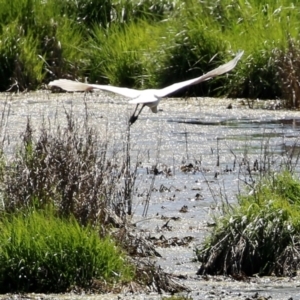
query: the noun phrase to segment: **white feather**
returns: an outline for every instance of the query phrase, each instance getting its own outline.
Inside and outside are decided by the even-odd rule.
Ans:
[[[234,59],[222,65],[199,77],[181,82],[175,83],[171,85],[161,89],[151,89],[139,90],[127,88],[105,85],[90,84],[64,79],[55,80],[50,82],[48,86],[56,86],[68,91],[72,92],[77,91],[84,91],[84,92],[96,89],[107,91],[118,94],[131,99],[128,103],[135,104],[142,104],[151,108],[152,112],[157,113],[157,107],[161,99],[183,88],[188,86],[197,84],[228,72],[235,68],[238,62],[241,58],[244,52],[245,51],[239,51]]]

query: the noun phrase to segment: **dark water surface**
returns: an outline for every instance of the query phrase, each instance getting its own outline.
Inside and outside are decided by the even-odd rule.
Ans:
[[[207,234],[211,220],[211,213],[216,213],[221,200],[225,198],[233,204],[236,200],[235,196],[243,187],[243,181],[248,180],[245,165],[263,167],[278,168],[293,155],[292,164],[298,171],[297,158],[299,150],[300,111],[281,111],[261,109],[250,109],[240,104],[239,100],[202,98],[194,99],[166,99],[161,102],[159,114],[153,114],[146,108],[138,120],[131,128],[131,154],[132,162],[138,161],[139,165],[134,204],[134,214],[133,221],[137,223],[137,228],[148,232],[153,236],[176,237],[193,236],[194,240],[189,247],[158,248],[163,257],[156,262],[167,271],[188,276],[181,282],[193,288],[191,296],[195,299],[244,299],[258,293],[263,296],[272,296],[272,299],[300,299],[298,288],[300,282],[298,277],[292,279],[264,278],[255,278],[248,283],[233,281],[227,278],[212,278],[205,280],[195,275],[199,266],[193,259],[193,249]],[[134,107],[127,104],[123,99],[100,93],[87,95],[85,103],[83,94],[52,94],[48,92],[39,92],[33,94],[1,95],[1,110],[3,115],[9,114],[8,118],[2,118],[0,139],[5,141],[5,149],[9,156],[13,152],[26,125],[27,118],[30,118],[37,135],[41,124],[45,122],[49,127],[66,124],[65,111],[72,112],[82,125],[87,115],[89,123],[111,141],[110,153],[123,153],[126,134],[127,121]],[[155,177],[147,217],[142,216],[145,205],[145,195],[151,185],[153,165],[162,173]],[[141,295],[131,299],[161,299],[158,295],[147,296]],[[170,231],[161,228],[169,218],[173,218],[169,223]],[[230,102],[234,109],[225,109]]]

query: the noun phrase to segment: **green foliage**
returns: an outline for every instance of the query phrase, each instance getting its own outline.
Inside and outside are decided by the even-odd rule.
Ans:
[[[155,60],[159,60],[157,50],[160,46],[159,43],[162,39],[161,35],[163,28],[159,25],[148,25],[141,20],[138,24],[132,23],[121,28],[114,26],[106,30],[96,27],[94,31],[94,37],[90,43],[92,50],[90,53],[90,58],[91,66],[89,67],[90,73],[89,79],[93,82],[99,80],[105,73],[105,78],[100,81],[117,85],[144,88],[150,87],[153,82],[153,75],[149,70],[154,67]]]
[[[278,51],[280,49],[285,53],[289,53],[288,44],[289,37],[297,37],[299,34],[299,20],[298,16],[300,7],[298,5],[294,6],[290,1],[280,0],[269,3],[265,3],[254,1],[229,1],[217,1],[211,12],[222,24],[222,32],[223,38],[230,42],[232,47],[245,50],[244,62],[238,68],[236,79],[233,80],[233,96],[254,98],[269,99],[279,98],[283,95],[281,82],[284,77],[279,76],[279,70],[277,62],[279,60]]]
[[[225,61],[223,54],[225,50],[225,45],[220,41],[212,39],[205,33],[205,29],[199,21],[197,25],[187,23],[184,29],[180,28],[180,33],[178,33],[178,25],[174,22],[169,21],[165,23],[154,25],[148,25],[143,21],[127,25],[120,29],[117,25],[105,30],[99,27],[95,28],[93,37],[90,43],[93,47],[93,51],[89,52],[91,64],[90,68],[91,72],[89,79],[94,82],[101,78],[101,74],[106,74],[107,77],[101,80],[101,83],[110,83],[114,85],[129,86],[139,88],[162,87],[175,82],[198,76],[212,69]],[[203,87],[198,86],[191,88],[196,94],[203,93]],[[213,60],[209,65],[208,61],[217,53],[219,53],[218,57]],[[214,90],[215,86],[211,84],[211,89]]]
[[[159,87],[163,87],[174,83],[180,81],[200,76],[203,74],[225,62],[226,46],[223,40],[215,37],[219,35],[217,31],[213,29],[209,29],[202,21],[196,18],[189,19],[189,14],[187,17],[182,19],[180,23],[172,23],[173,28],[171,30],[172,36],[168,38],[163,48],[164,52],[162,56],[162,60],[160,65],[160,69],[155,70],[158,86]],[[218,86],[222,85],[220,80],[218,78],[214,83],[218,82],[217,85],[204,83],[204,84],[194,86],[189,88],[190,94],[199,95],[208,95],[208,85],[210,90],[213,90]],[[178,96],[182,93],[180,90],[177,94]]]
[[[90,286],[93,279],[103,280],[109,283],[129,280],[133,275],[133,270],[126,262],[122,253],[109,238],[100,239],[96,231],[89,226],[81,227],[74,218],[62,219],[56,217],[50,208],[43,211],[28,210],[11,215],[2,215],[0,223],[1,230],[0,237],[0,293],[17,292],[63,292],[73,286],[84,287]]]
[[[39,57],[38,42],[31,32],[25,33],[24,29],[16,24],[18,23],[12,23],[8,26],[7,26],[2,34],[2,39],[0,45],[0,79],[1,77],[0,89],[8,89],[10,85],[16,85],[19,90],[24,90],[25,88],[32,89],[36,88],[37,84],[42,81],[44,77],[43,60]]]
[[[202,263],[199,273],[222,274],[229,274],[234,275],[241,274],[252,275],[254,274],[267,275],[275,274],[280,276],[285,275],[290,276],[294,274],[299,266],[300,260],[299,252],[300,246],[300,182],[298,178],[294,178],[290,173],[286,171],[263,180],[247,195],[243,195],[239,197],[239,205],[232,208],[228,207],[218,219],[216,216],[216,226],[201,248],[196,250],[197,256]]]
[[[74,20],[67,18],[65,14],[69,7],[64,7],[72,2],[76,7],[76,11],[82,13],[82,6],[78,7],[76,5],[77,1],[39,1],[25,0],[19,1],[15,0],[9,1],[2,0],[0,3],[0,18],[1,22],[0,33],[0,74],[1,82],[0,89],[5,90],[14,85],[18,90],[31,89],[35,89],[47,78],[46,73],[49,76],[56,74],[62,76],[70,75],[77,76],[77,68],[84,68],[82,53],[78,47],[84,42],[83,36],[78,28],[81,24],[79,20],[79,16],[72,16],[72,9],[70,13]]]
[[[291,49],[289,41],[299,39],[299,17],[300,5],[289,0],[277,0],[270,3],[264,3],[254,0],[196,1],[144,0],[140,1],[118,0],[70,0],[66,1],[18,0],[0,0],[0,90],[5,90],[14,85],[20,90],[38,88],[42,83],[58,77],[74,78],[82,80],[86,77],[91,81],[139,88],[156,87],[198,76],[232,57],[232,53],[240,49],[246,50],[242,61],[230,75],[223,76],[188,90],[189,95],[214,95],[225,94],[236,97],[265,98],[279,98],[283,96],[287,98],[287,107],[298,107],[299,103],[291,95],[298,94],[297,85],[288,78],[291,65],[284,57],[289,57],[292,52],[297,54],[298,44],[294,43],[295,48]],[[279,63],[283,60],[285,65]]]

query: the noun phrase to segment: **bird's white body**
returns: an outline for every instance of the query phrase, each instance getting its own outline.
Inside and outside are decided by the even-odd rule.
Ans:
[[[149,107],[152,111],[153,113],[157,113],[157,107],[161,99],[155,95],[157,90],[153,89],[145,89],[147,90],[142,90],[139,96],[129,101],[130,104],[134,104],[139,105],[137,104],[142,104]]]
[[[85,83],[64,79],[55,80],[49,83],[49,86],[56,86],[68,91],[72,92],[77,91],[85,91],[85,92],[97,89],[115,93],[131,99],[129,103],[138,105],[135,110],[136,111],[139,104],[143,105],[137,116],[134,116],[135,111],[130,120],[130,124],[134,123],[144,106],[148,106],[155,114],[157,111],[157,107],[161,99],[185,87],[199,83],[210,79],[217,76],[228,72],[234,68],[242,56],[244,52],[241,51],[237,53],[236,57],[227,63],[222,65],[215,69],[199,77],[181,82],[175,83],[171,85],[161,89],[151,89],[139,90],[121,87],[118,87],[106,85],[91,84]]]

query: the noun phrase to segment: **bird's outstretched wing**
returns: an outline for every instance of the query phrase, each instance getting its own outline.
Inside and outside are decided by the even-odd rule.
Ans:
[[[90,84],[64,79],[55,80],[50,82],[48,86],[56,86],[68,91],[72,92],[77,91],[88,91],[98,89],[111,92],[133,99],[138,97],[142,95],[144,96],[152,94],[152,97],[145,97],[145,99],[137,99],[138,103],[143,103],[139,101],[143,101],[145,103],[157,101],[157,98],[161,98],[166,96],[182,88],[187,86],[196,84],[210,79],[214,77],[228,72],[234,68],[242,56],[245,51],[240,51],[234,59],[223,65],[199,77],[185,81],[173,84],[169,86],[162,89],[150,90],[139,90],[127,88],[104,85]]]
[[[233,59],[225,64],[224,64],[209,72],[199,77],[185,81],[173,84],[169,86],[162,89],[156,91],[155,95],[160,98],[164,97],[184,87],[200,83],[201,82],[208,80],[212,78],[230,71],[235,68],[236,65],[242,56],[244,52],[245,51],[239,51],[234,59]]]
[[[71,92],[80,91],[84,91],[86,92],[94,89],[88,84],[80,82],[70,80],[66,79],[59,79],[57,80],[52,81],[47,85],[52,86],[60,87],[63,90]]]
[[[58,79],[60,80],[55,80],[50,82],[48,85],[50,86],[54,86],[62,88],[62,89],[70,92],[81,91],[85,92],[97,89],[103,90],[115,93],[132,99],[137,97],[140,95],[141,91],[127,88],[105,85],[89,84],[70,80],[66,79]]]

